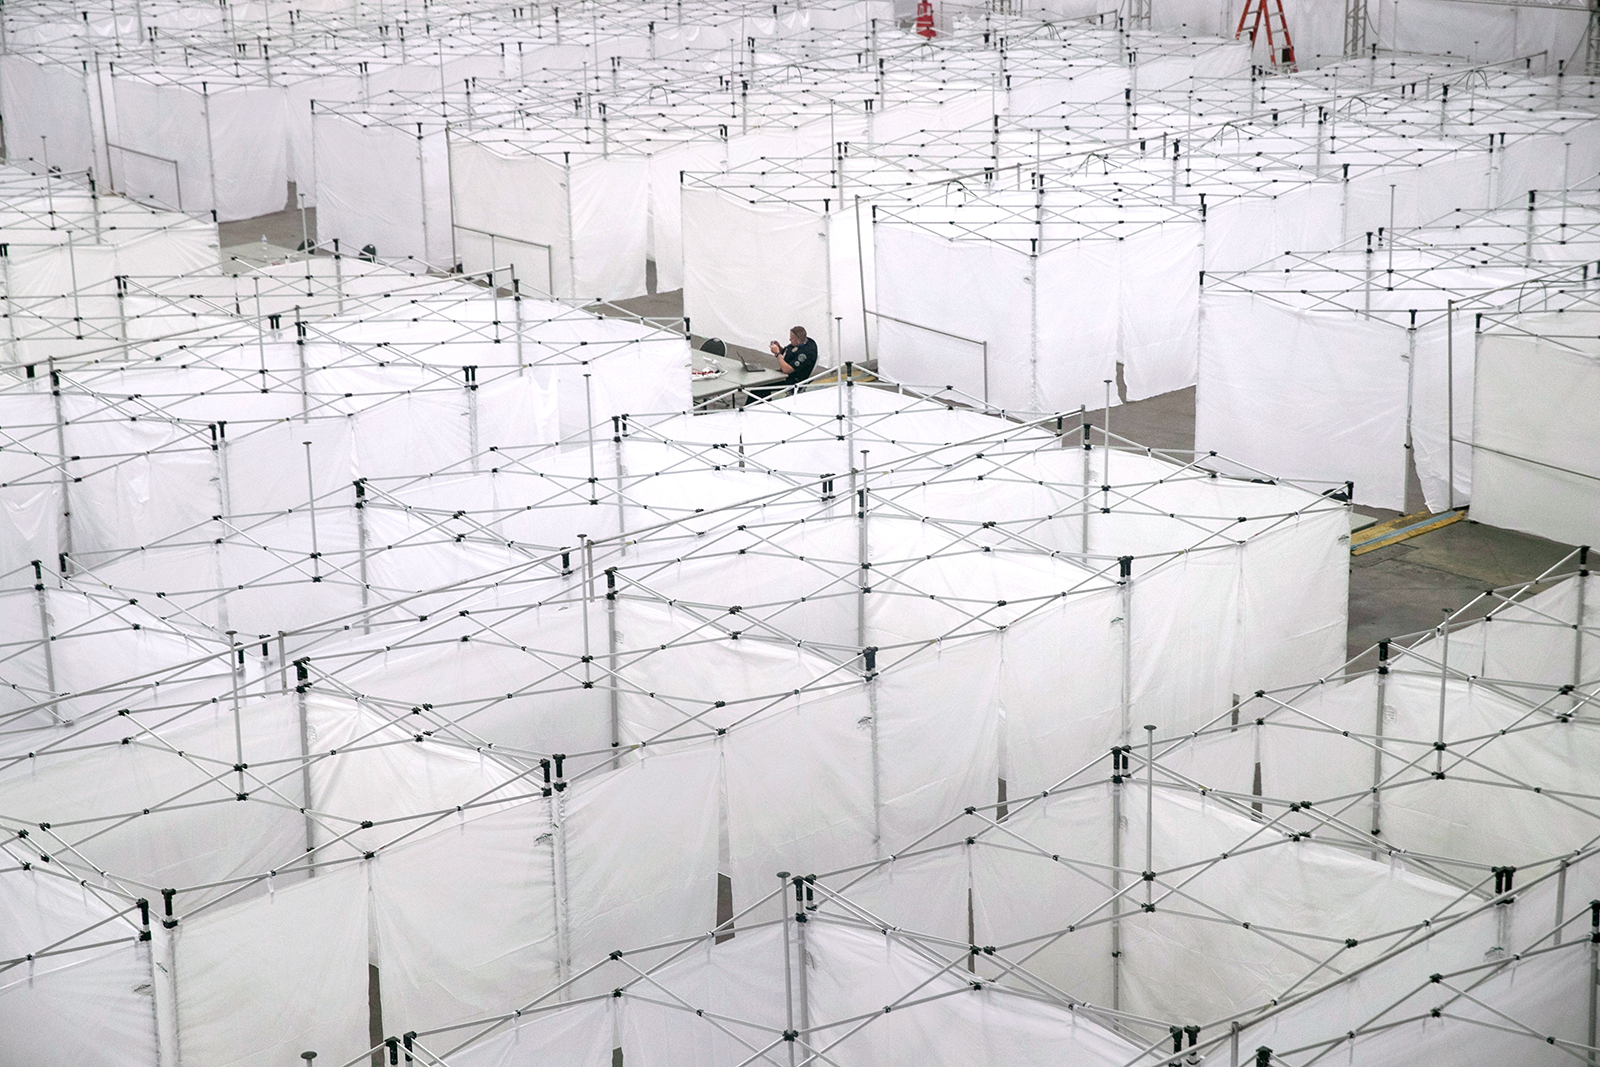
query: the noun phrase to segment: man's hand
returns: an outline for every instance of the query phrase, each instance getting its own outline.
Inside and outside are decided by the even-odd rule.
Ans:
[[[772,341],[769,346],[772,354],[777,355],[781,354],[782,349],[778,342]]]

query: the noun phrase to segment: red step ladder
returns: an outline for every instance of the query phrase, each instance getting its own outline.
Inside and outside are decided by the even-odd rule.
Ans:
[[[1236,31],[1236,39],[1244,35],[1248,22],[1250,40],[1253,46],[1264,27],[1267,50],[1274,67],[1293,71],[1297,69],[1294,50],[1286,20],[1282,0],[1246,0]]]

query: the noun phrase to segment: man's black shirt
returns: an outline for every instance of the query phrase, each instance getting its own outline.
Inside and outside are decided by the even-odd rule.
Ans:
[[[780,358],[794,369],[785,377],[785,384],[792,385],[805,381],[814,373],[818,359],[818,349],[814,339],[808,337],[801,345],[787,345],[783,350]]]

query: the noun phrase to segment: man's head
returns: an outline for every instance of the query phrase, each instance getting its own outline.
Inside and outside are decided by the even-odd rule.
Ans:
[[[793,326],[790,332],[790,343],[796,345],[801,345],[807,340],[807,332],[803,326]]]

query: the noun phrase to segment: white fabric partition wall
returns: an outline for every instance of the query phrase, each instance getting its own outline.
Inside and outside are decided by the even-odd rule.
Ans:
[[[1491,525],[1528,532],[1569,544],[1600,544],[1600,423],[1590,416],[1600,402],[1600,315],[1581,306],[1556,313],[1532,313],[1509,319],[1477,334],[1472,428],[1473,516]]]
[[[441,268],[453,267],[457,250],[452,241],[448,146],[444,128],[431,122],[400,126],[368,121],[366,116],[317,112],[312,115],[312,134],[318,196],[318,236],[321,241],[339,239],[346,254],[353,255],[370,243],[384,259],[412,258]]]
[[[150,197],[193,213],[216,211],[219,221],[243,219],[283,209],[288,171],[286,91],[280,86],[261,85],[225,76],[179,83],[152,80],[111,69],[105,100],[110,139],[126,151],[111,150],[111,169],[117,188],[137,197]]]
[[[1502,259],[1475,266],[1452,265],[1447,254],[1401,249],[1368,257],[1348,251],[1288,260],[1289,272],[1266,269],[1234,275],[1204,291],[1196,429],[1197,447],[1216,449],[1253,465],[1273,466],[1294,478],[1354,482],[1358,501],[1405,511],[1407,466],[1414,466],[1426,507],[1435,512],[1467,503],[1472,493],[1471,458],[1462,442],[1471,439],[1473,314],[1451,308],[1478,293],[1487,305],[1516,300],[1515,286],[1544,272]],[[1381,287],[1376,283],[1378,261],[1395,264],[1397,285]],[[1297,276],[1317,288],[1297,292]],[[1375,261],[1369,276],[1364,259]]]
[[[80,65],[55,62],[16,53],[0,54],[0,99],[5,107],[7,155],[14,160],[31,159],[67,171],[92,171],[104,175],[104,153],[96,145],[96,130],[100,125],[91,97],[94,80]]]
[[[1137,399],[1189,385],[1195,378],[1198,276],[1201,265],[1201,223],[1176,218],[1169,222],[1127,227],[1127,237],[1072,236],[1071,227],[1044,225],[1037,255],[1002,240],[949,238],[907,223],[879,223],[873,227],[880,359],[884,370],[902,381],[933,386],[954,385],[1001,408],[1040,412],[1104,406],[1106,380],[1116,378],[1116,364],[1126,364],[1128,399]],[[987,354],[989,383],[984,390],[982,363]],[[973,298],[973,285],[989,290],[984,298]],[[946,211],[959,222],[960,208]]]
[[[575,298],[621,299],[644,294],[650,196],[649,162],[647,157],[621,154],[572,160],[569,152],[541,154],[523,150],[509,139],[501,143],[477,137],[452,137],[449,170],[456,245],[467,271],[515,265],[525,290]]]
[[[685,187],[682,191],[684,279],[684,309],[696,333],[759,348],[772,339],[783,340],[791,326],[802,325],[822,343],[835,314],[830,273],[833,228],[828,217],[804,206],[778,203],[747,204],[723,192]],[[838,361],[839,353],[824,352],[819,367]]]

